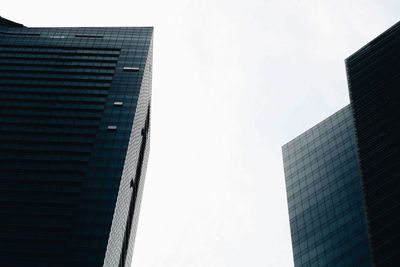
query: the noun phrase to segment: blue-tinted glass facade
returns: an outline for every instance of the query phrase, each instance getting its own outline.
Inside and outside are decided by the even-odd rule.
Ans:
[[[130,266],[133,245],[149,149],[149,143],[153,29],[149,27],[91,28],[28,28],[0,17],[0,236],[0,266],[102,266],[119,267]]]
[[[366,221],[364,208],[361,177],[357,157],[357,150],[352,113],[351,107],[347,106],[282,147],[285,174],[294,260],[295,266],[372,266],[370,257]]]

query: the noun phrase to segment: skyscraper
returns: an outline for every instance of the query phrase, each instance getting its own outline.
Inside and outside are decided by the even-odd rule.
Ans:
[[[353,106],[361,170],[362,170],[365,199],[368,212],[369,231],[371,238],[371,244],[375,262],[377,266],[399,266],[400,262],[400,76],[400,22],[392,27],[351,56],[346,61],[346,65],[351,102]]]
[[[78,28],[28,28],[0,17],[0,232],[0,266],[98,266],[121,267],[130,266],[133,245],[149,150],[149,142],[152,57],[152,41],[153,29],[148,27]]]
[[[319,256],[327,257],[327,253],[334,253],[341,262],[341,266],[398,266],[400,262],[400,108],[400,63],[400,22],[392,27],[345,60],[351,102],[349,106],[333,115],[327,120],[298,137],[283,147],[284,162],[295,265],[301,266],[320,262]],[[335,262],[327,261],[322,264],[337,266]],[[331,221],[326,223],[328,217]]]
[[[283,146],[283,155],[293,250],[295,266],[371,266],[369,253],[368,238],[361,186],[361,177],[357,157],[357,151],[351,107],[347,106]]]

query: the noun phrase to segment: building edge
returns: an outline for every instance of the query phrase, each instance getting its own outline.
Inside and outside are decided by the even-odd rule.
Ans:
[[[116,203],[105,254],[103,267],[121,267],[130,266],[132,260],[133,248],[135,239],[136,227],[140,210],[140,204],[142,196],[148,160],[150,145],[149,139],[150,135],[150,123],[149,123],[145,139],[146,141],[142,165],[139,161],[140,155],[138,152],[143,141],[142,133],[146,123],[146,116],[148,116],[150,121],[150,111],[152,84],[151,85],[152,71],[152,66],[153,32],[149,46],[147,57],[141,83],[141,88],[135,113],[135,116],[129,142]],[[125,259],[121,263],[121,257],[116,258],[115,255],[123,255],[124,245],[127,228],[130,228],[128,244]],[[133,219],[131,225],[127,224],[130,211],[129,209],[130,205],[126,205],[127,202],[130,203],[134,201]],[[139,179],[138,189],[135,196],[133,187],[135,183],[135,175],[139,170],[141,173]],[[136,166],[136,170],[132,172],[128,165]],[[153,27],[150,27],[153,31]]]

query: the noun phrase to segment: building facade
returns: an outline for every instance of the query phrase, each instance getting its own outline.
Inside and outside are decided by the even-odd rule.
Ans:
[[[399,266],[400,260],[400,101],[400,22],[395,25],[346,59],[346,66],[350,97],[350,105],[287,144],[283,148],[283,154],[295,266],[321,265],[336,266]],[[336,260],[331,261],[331,257],[321,263],[321,257],[326,258],[327,253],[337,255]]]
[[[346,65],[350,96],[354,112],[361,170],[363,176],[365,197],[368,213],[369,229],[375,264],[379,266],[399,266],[400,260],[400,118],[400,22],[392,27],[365,46],[346,60]]]
[[[295,266],[371,266],[366,223],[361,186],[361,178],[357,156],[357,149],[351,107],[347,106],[336,113],[283,146],[283,154],[292,241]]]
[[[98,266],[121,267],[130,266],[133,246],[149,150],[149,143],[153,29],[149,27],[73,28],[29,28],[0,17],[0,218],[0,266]]]

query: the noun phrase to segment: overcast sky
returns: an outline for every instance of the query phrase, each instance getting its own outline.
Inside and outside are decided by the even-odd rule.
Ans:
[[[1,0],[1,16],[32,26],[154,26],[154,55],[151,148],[133,261],[134,267],[202,267],[207,266],[238,267],[293,266],[285,188],[280,146],[336,111],[349,102],[344,63],[344,59],[399,20],[400,2],[395,0],[354,0],[350,1],[318,0],[202,0],[84,1],[33,1]]]

